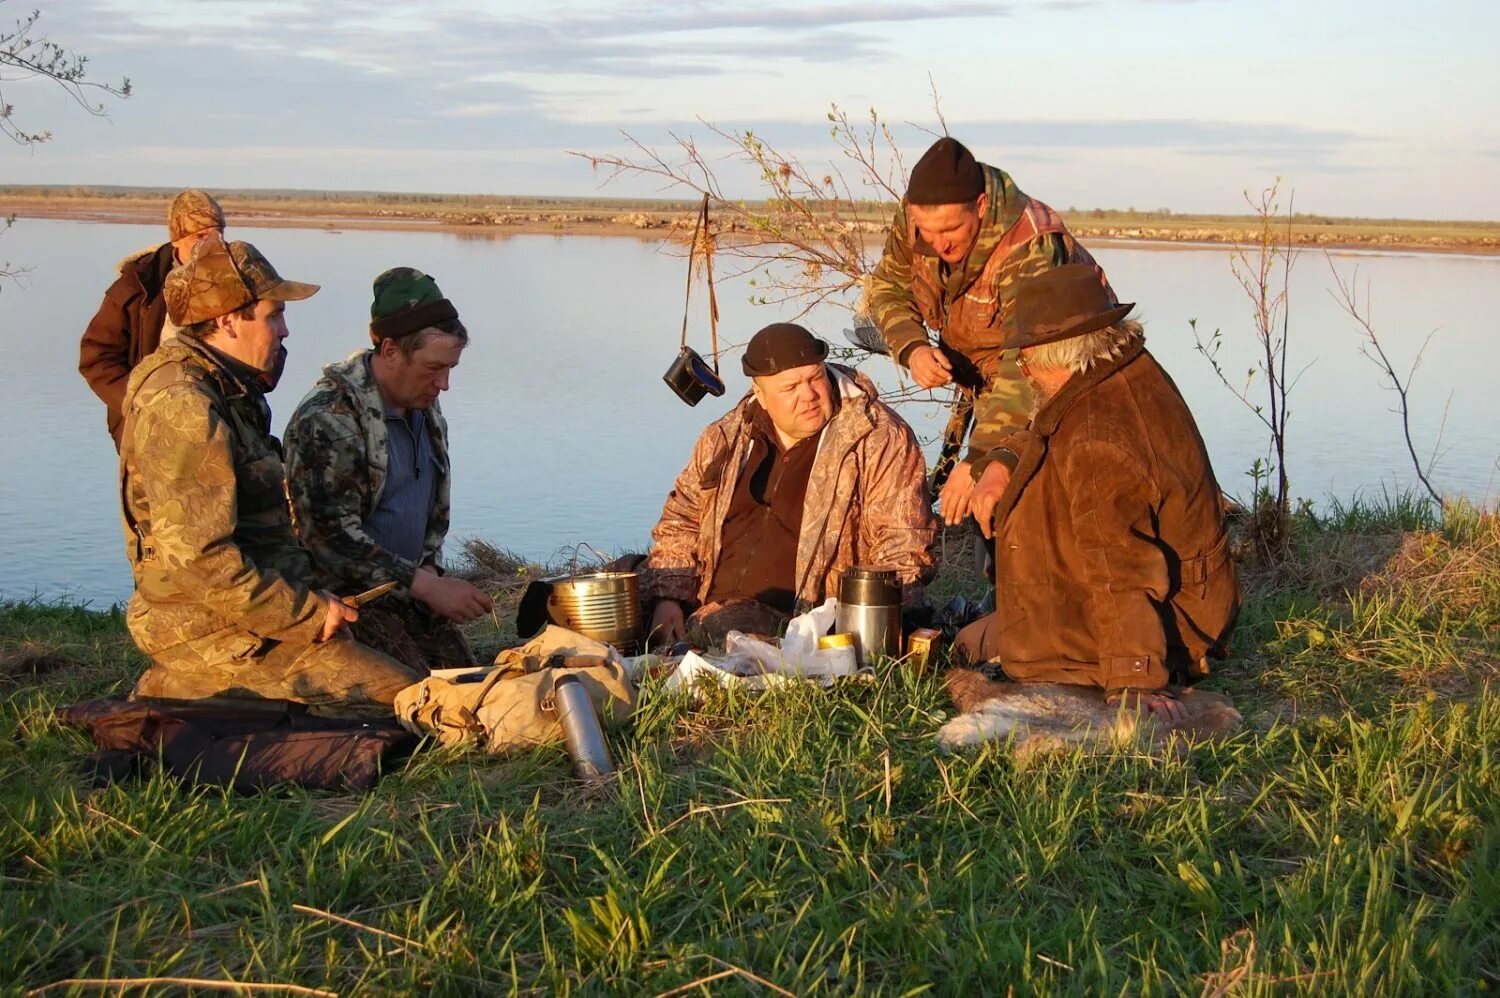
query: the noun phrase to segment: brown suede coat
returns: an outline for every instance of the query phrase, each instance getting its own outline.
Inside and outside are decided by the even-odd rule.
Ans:
[[[166,307],[162,292],[163,283],[173,267],[173,245],[165,242],[158,247],[127,257],[119,266],[119,275],[108,290],[96,314],[90,322],[81,340],[79,369],[93,391],[105,403],[108,430],[119,450],[123,428],[122,403],[130,373],[138,363],[157,348],[166,316]]]
[[[1153,689],[1206,674],[1205,657],[1222,657],[1239,608],[1239,587],[1228,547],[1223,501],[1196,423],[1176,387],[1139,340],[1120,357],[1074,377],[1042,407],[1021,440],[1019,465],[996,510],[996,613],[984,631],[981,652],[1014,679],[1096,685],[1108,690],[1127,688]]]

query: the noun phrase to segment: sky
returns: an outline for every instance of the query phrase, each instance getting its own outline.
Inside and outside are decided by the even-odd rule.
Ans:
[[[0,183],[286,188],[540,195],[674,196],[684,193],[640,178],[605,178],[569,150],[604,154],[628,151],[623,132],[674,160],[673,134],[698,143],[731,196],[757,197],[757,173],[734,162],[709,128],[749,130],[816,171],[858,179],[830,139],[827,114],[835,104],[863,122],[873,107],[888,123],[909,166],[940,130],[932,93],[935,84],[947,130],[1053,207],[1243,213],[1245,196],[1280,178],[1299,211],[1346,216],[1500,220],[1500,58],[1500,4],[1487,0],[1434,0],[1424,3],[1330,0],[832,0],[520,3],[474,0],[0,0],[0,30],[37,6],[48,37],[88,56],[91,79],[132,81],[133,96],[109,103],[108,119],[91,119],[45,81],[0,81],[20,127],[55,133],[45,146],[0,148]]]

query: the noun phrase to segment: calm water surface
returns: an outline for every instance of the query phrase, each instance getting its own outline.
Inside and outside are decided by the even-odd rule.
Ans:
[[[735,353],[725,361],[729,395],[688,410],[659,380],[676,350],[681,321],[682,261],[649,241],[575,236],[468,237],[425,232],[331,232],[236,227],[230,235],[257,243],[285,276],[322,283],[322,294],[288,308],[290,359],[282,385],[271,397],[277,433],[324,364],[365,345],[370,279],[392,265],[412,265],[432,273],[462,313],[473,338],[443,403],[452,430],[454,516],[448,553],[452,559],[459,539],[473,535],[541,560],[581,543],[609,552],[642,547],[698,432],[746,390]],[[31,266],[24,285],[0,293],[0,598],[71,596],[104,604],[127,597],[131,587],[118,514],[115,455],[104,428],[103,409],[76,372],[78,340],[122,256],[163,238],[159,227],[22,220],[3,240],[4,258]],[[1496,496],[1500,450],[1500,345],[1487,318],[1500,277],[1500,259],[1431,255],[1345,255],[1333,262],[1372,288],[1377,329],[1403,371],[1430,330],[1438,329],[1414,384],[1416,438],[1429,449],[1448,409],[1436,482],[1446,492],[1488,502]],[[1413,480],[1381,374],[1358,353],[1359,333],[1331,299],[1328,264],[1321,255],[1305,254],[1293,279],[1291,367],[1306,370],[1293,393],[1289,469],[1297,494],[1319,498],[1407,487]],[[1265,449],[1257,419],[1216,382],[1206,362],[1193,351],[1188,319],[1225,331],[1225,370],[1242,374],[1254,361],[1251,315],[1223,250],[1102,246],[1095,251],[1124,299],[1138,302],[1152,348],[1193,406],[1222,484],[1233,494],[1247,492],[1246,468]],[[720,287],[723,338],[741,344],[757,327],[791,314],[747,304],[747,286]],[[944,416],[934,405],[912,404],[902,410],[924,438],[936,437]],[[805,321],[837,343],[847,315],[829,309]],[[864,366],[884,387],[896,384],[890,363],[880,358]],[[708,328],[700,312],[690,336],[704,350]]]

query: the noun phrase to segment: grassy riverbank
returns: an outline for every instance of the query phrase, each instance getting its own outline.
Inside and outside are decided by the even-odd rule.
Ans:
[[[648,692],[635,726],[611,738],[623,774],[616,793],[592,793],[571,782],[560,750],[505,761],[429,750],[364,796],[292,792],[241,799],[159,778],[94,790],[75,772],[86,742],[51,719],[58,704],[125,689],[140,667],[116,614],[32,603],[0,606],[0,980],[28,988],[72,978],[174,977],[291,985],[334,992],[670,991],[696,981],[721,993],[1000,992],[1405,993],[1481,993],[1500,983],[1500,808],[1494,766],[1500,722],[1500,518],[1460,512],[1437,529],[1412,510],[1341,510],[1335,524],[1299,523],[1297,559],[1279,574],[1250,577],[1234,657],[1209,684],[1235,697],[1247,729],[1228,743],[1165,761],[1129,751],[1016,763],[997,750],[961,757],[936,756],[932,735],[950,707],[936,680],[889,673],[874,685],[688,704]]]
[[[232,226],[452,231],[478,237],[533,233],[635,236],[660,239],[675,226],[684,234],[691,232],[698,207],[695,199],[557,197],[292,190],[216,191]],[[1292,237],[1298,244],[1330,249],[1351,248],[1434,252],[1500,253],[1500,222],[1345,218],[1300,213],[1293,220]],[[0,186],[0,216],[164,224],[167,206],[176,188]],[[1179,214],[1168,210],[1149,211],[1070,208],[1063,212],[1071,231],[1083,239],[1193,243],[1255,243],[1260,233],[1260,221],[1252,216]],[[841,227],[853,227],[868,234],[876,249],[890,220],[891,204],[840,203]],[[742,223],[720,217],[728,233],[750,232]]]

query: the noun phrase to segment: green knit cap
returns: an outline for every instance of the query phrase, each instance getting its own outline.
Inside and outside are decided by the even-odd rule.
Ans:
[[[429,302],[439,300],[444,297],[434,279],[421,271],[408,267],[395,267],[379,275],[373,282],[373,298],[371,308],[371,319],[376,320],[392,315],[399,311]]]
[[[371,339],[377,346],[383,338],[399,338],[440,322],[459,319],[457,310],[443,295],[434,279],[421,271],[408,267],[398,267],[385,271],[374,280],[371,310]]]

